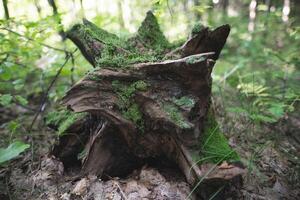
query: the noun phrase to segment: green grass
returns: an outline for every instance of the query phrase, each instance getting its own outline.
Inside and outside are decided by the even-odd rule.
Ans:
[[[240,158],[238,154],[229,146],[227,138],[224,135],[221,131],[219,126],[213,115],[209,112],[207,120],[205,124],[205,129],[202,136],[201,141],[199,145],[200,151],[200,153],[194,153],[193,158],[194,162],[199,163],[199,164],[207,162],[216,163],[218,162],[227,160],[228,161],[235,161],[240,160]]]

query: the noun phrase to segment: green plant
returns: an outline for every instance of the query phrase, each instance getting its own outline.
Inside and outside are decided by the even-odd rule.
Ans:
[[[189,194],[188,195],[186,199],[189,199],[191,196],[200,185],[211,172],[213,172],[214,169],[221,163],[225,160],[226,160],[226,158],[230,156],[234,151],[233,150],[229,152],[222,157],[208,170],[207,171],[201,178],[193,188]],[[217,192],[218,194],[218,189]]]
[[[8,147],[4,149],[5,148],[0,148],[0,165],[4,164],[6,162],[15,158],[21,153],[23,152],[31,146],[29,145],[19,141],[14,141],[16,142],[11,143]]]
[[[243,82],[237,85],[243,101],[250,101],[250,103],[244,106],[238,107],[231,107],[227,108],[228,111],[243,114],[250,118],[252,120],[256,122],[267,122],[272,123],[276,122],[285,115],[285,113],[293,111],[293,106],[294,102],[299,100],[299,95],[297,98],[297,94],[293,92],[289,94],[287,92],[285,96],[286,97],[282,98],[282,92],[279,88],[273,87],[272,89],[266,86],[256,83],[251,82],[249,83],[243,83]]]
[[[28,104],[28,100],[20,95],[17,95],[13,96],[10,94],[0,94],[0,105],[5,106],[3,107],[8,107],[12,105],[13,103],[18,104],[24,106],[26,106]]]
[[[231,161],[235,161],[240,160],[240,158],[238,154],[229,146],[227,138],[224,135],[221,131],[217,121],[215,119],[213,115],[214,114],[209,113],[207,118],[206,120],[205,127],[199,147],[201,149],[199,155],[194,159],[196,163],[211,162],[215,163],[217,162],[226,160]]]
[[[87,113],[77,113],[67,110],[59,110],[61,111],[57,111],[49,112],[46,117],[46,124],[49,125],[56,126],[58,130],[58,135],[61,136],[64,134],[65,134],[65,132],[74,122],[83,118],[86,117]]]
[[[8,94],[3,94],[5,95],[1,95],[0,98],[0,104],[3,106],[7,106],[11,104],[13,98],[12,95]]]

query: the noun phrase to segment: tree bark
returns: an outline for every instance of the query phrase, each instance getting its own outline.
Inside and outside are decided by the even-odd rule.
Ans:
[[[2,0],[4,10],[5,18],[6,19],[8,20],[10,18],[9,13],[8,7],[7,4],[7,0]]]
[[[85,57],[96,69],[87,75],[67,92],[62,101],[64,106],[76,113],[84,112],[88,113],[87,117],[76,121],[68,128],[65,135],[61,137],[58,145],[54,147],[53,154],[61,159],[66,167],[72,167],[77,159],[77,155],[84,149],[85,154],[80,165],[82,174],[122,176],[142,165],[150,159],[164,157],[177,164],[186,178],[188,183],[194,186],[201,180],[200,188],[203,188],[203,184],[211,184],[210,188],[213,188],[214,183],[229,182],[240,176],[244,170],[239,166],[232,164],[221,167],[213,164],[209,169],[197,164],[194,155],[199,153],[199,144],[207,123],[210,104],[211,88],[211,73],[214,65],[227,39],[230,29],[229,25],[224,25],[212,31],[207,28],[203,28],[193,33],[183,45],[174,50],[160,30],[153,14],[148,11],[147,16],[139,29],[137,34],[122,45],[118,37],[96,26],[86,19],[82,25],[76,25],[67,33],[67,37],[75,43]],[[154,51],[159,51],[160,56],[156,55],[156,61],[138,58],[126,62],[138,53],[143,56],[150,52],[152,56]],[[110,61],[117,58],[119,66],[111,66],[99,61],[108,55],[107,50],[112,50],[109,54]],[[124,57],[125,61],[120,63],[120,57]]]

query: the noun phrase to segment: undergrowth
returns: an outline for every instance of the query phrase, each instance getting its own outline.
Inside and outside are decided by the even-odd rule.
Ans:
[[[204,163],[208,162],[217,163],[225,160],[230,161],[235,161],[240,160],[240,158],[238,154],[229,146],[228,141],[228,140],[224,135],[220,129],[218,123],[212,113],[208,113],[208,115],[205,123],[205,127],[203,133],[199,146],[200,152],[196,152],[193,156],[193,160],[198,163]]]
[[[49,125],[57,127],[58,133],[59,137],[60,136],[64,135],[66,130],[75,122],[80,119],[84,118],[86,115],[86,113],[77,113],[67,110],[59,110],[61,111],[57,111],[49,112],[46,117],[46,124]]]

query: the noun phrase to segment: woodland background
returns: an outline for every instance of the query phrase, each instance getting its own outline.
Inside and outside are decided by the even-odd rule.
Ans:
[[[13,165],[17,165],[21,158],[11,161],[23,151],[32,163],[42,154],[47,153],[59,134],[47,128],[47,117],[59,105],[59,101],[68,89],[85,74],[92,70],[92,66],[86,61],[73,43],[65,38],[65,31],[84,18],[124,39],[136,31],[148,10],[152,10],[157,18],[162,30],[170,41],[184,41],[196,23],[213,28],[223,24],[230,24],[231,32],[213,72],[213,107],[217,115],[219,123],[231,146],[237,150],[248,170],[247,175],[246,186],[259,185],[259,189],[252,189],[255,193],[265,196],[279,193],[284,196],[296,193],[300,182],[300,170],[299,155],[300,137],[299,133],[300,123],[299,108],[300,86],[300,1],[296,0],[173,0],[154,0],[150,1],[126,0],[21,0],[2,0],[0,27],[0,145],[0,174]]]

